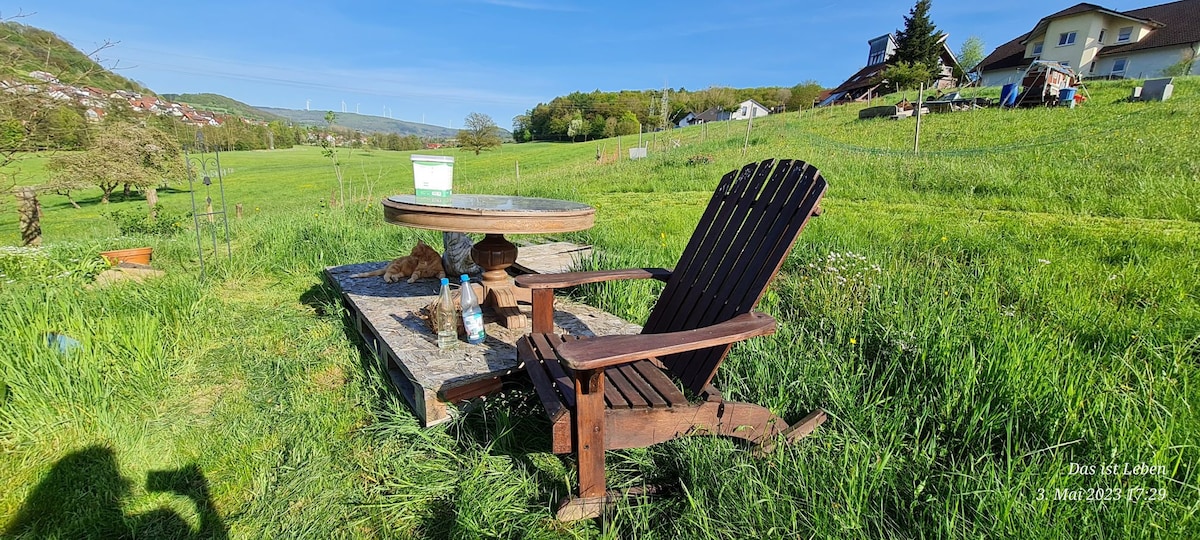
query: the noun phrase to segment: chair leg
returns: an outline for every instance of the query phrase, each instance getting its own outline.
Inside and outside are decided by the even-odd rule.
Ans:
[[[574,433],[578,472],[579,496],[564,502],[557,514],[558,520],[567,521],[599,517],[603,512],[608,499],[606,492],[605,469],[605,428],[604,371],[600,369],[575,372],[576,408],[574,422]]]
[[[823,409],[817,409],[783,431],[785,439],[790,442],[806,437],[827,420],[827,415]]]

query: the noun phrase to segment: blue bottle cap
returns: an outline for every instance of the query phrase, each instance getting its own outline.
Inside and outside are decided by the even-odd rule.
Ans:
[[[441,281],[441,285],[448,285],[449,283],[449,279],[447,278],[441,278],[440,283]]]
[[[466,282],[470,281],[469,280],[469,278],[468,274],[462,274],[460,277],[461,281]]]

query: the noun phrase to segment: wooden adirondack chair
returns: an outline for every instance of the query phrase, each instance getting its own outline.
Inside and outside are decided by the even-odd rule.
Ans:
[[[606,492],[604,451],[610,449],[642,447],[687,435],[708,434],[731,436],[769,447],[780,433],[790,440],[807,435],[826,419],[822,410],[814,412],[792,426],[760,405],[726,401],[710,382],[734,342],[775,332],[775,322],[770,316],[752,311],[810,216],[816,214],[827,184],[817,170],[801,161],[768,159],[725,174],[674,270],[638,269],[519,276],[516,285],[532,289],[533,309],[532,333],[518,341],[518,353],[552,422],[552,444],[554,453],[577,453],[579,494],[562,505],[557,518],[567,520],[598,516],[610,498]],[[555,288],[628,278],[651,278],[667,282],[641,334],[582,338],[553,335],[553,297]],[[690,402],[677,384],[695,394],[699,401]]]

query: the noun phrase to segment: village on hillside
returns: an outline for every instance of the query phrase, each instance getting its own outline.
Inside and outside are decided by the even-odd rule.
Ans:
[[[70,102],[83,107],[86,119],[91,122],[99,122],[103,120],[114,101],[126,104],[133,112],[170,116],[175,117],[185,124],[195,126],[219,126],[233,118],[252,125],[266,125],[266,122],[240,117],[230,117],[196,109],[186,104],[172,102],[153,96],[121,89],[111,91],[90,86],[81,87],[61,82],[55,75],[44,71],[32,71],[27,75],[43,84],[23,83],[10,80],[0,80],[0,90],[11,93],[42,93],[51,99],[66,102]]]

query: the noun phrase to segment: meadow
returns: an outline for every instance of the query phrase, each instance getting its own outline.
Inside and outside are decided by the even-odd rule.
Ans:
[[[0,523],[6,537],[569,538],[1193,538],[1200,533],[1200,165],[1200,79],[1185,78],[1167,103],[1125,103],[1134,81],[1090,83],[1088,101],[1076,109],[986,110],[927,116],[917,154],[913,154],[913,121],[857,120],[858,105],[794,113],[645,135],[649,158],[609,162],[617,141],[509,145],[478,155],[453,150],[456,191],[551,197],[585,202],[598,208],[594,229],[555,237],[597,246],[589,267],[672,266],[722,173],[768,156],[804,159],[822,170],[829,182],[824,214],[810,223],[759,307],[779,319],[779,333],[736,346],[714,381],[731,398],[764,404],[790,421],[820,406],[831,418],[810,437],[761,457],[730,440],[696,437],[607,455],[610,487],[672,486],[667,497],[624,500],[604,522],[557,523],[553,505],[574,486],[571,458],[549,455],[538,402],[519,381],[450,424],[423,430],[370,358],[359,349],[334,294],[319,277],[323,267],[394,258],[419,238],[440,245],[434,234],[383,224],[379,198],[413,190],[409,153],[340,149],[347,183],[340,192],[331,164],[315,147],[221,154],[233,254],[206,252],[207,273],[198,272],[196,236],[189,230],[172,236],[121,236],[108,212],[146,207],[140,198],[100,205],[98,189],[75,194],[80,210],[56,194],[43,195],[45,248],[0,250],[0,370],[9,394],[0,399]],[[165,278],[91,288],[101,249],[152,244]],[[574,290],[574,297],[641,323],[658,291],[652,283],[619,283]],[[0,206],[0,245],[17,244],[16,213],[11,200]],[[192,204],[184,182],[159,193],[165,209],[188,213]],[[33,156],[16,165],[30,184],[42,177],[43,157]],[[46,343],[52,331],[80,342],[64,354]]]

